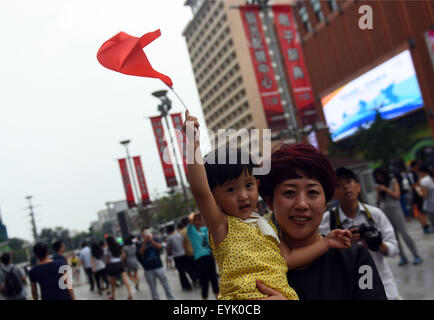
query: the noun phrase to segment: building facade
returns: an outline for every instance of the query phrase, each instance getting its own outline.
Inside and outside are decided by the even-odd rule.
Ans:
[[[432,110],[434,102],[434,71],[426,41],[426,33],[434,24],[434,1],[399,1],[307,0],[303,1],[275,0],[267,4],[291,4],[312,88],[315,95],[315,107],[319,124],[327,124],[323,107],[324,97],[354,79],[360,76],[403,51],[409,50],[416,74],[423,101],[423,107],[411,112],[413,118],[428,125],[431,138],[434,131],[434,114]],[[186,41],[207,126],[215,133],[218,129],[266,129],[267,124],[243,24],[238,6],[247,3],[243,0],[204,1],[198,0],[187,0],[185,4],[192,8],[193,18],[183,32]],[[325,125],[313,126],[317,145],[324,152],[328,151],[330,122],[328,129]],[[372,29],[361,29],[359,23],[364,12],[360,8],[367,5],[372,9]],[[302,128],[299,112],[292,106],[298,129]],[[288,125],[293,121],[287,111],[292,102],[288,100],[289,106],[284,110]],[[277,142],[282,142],[282,137],[277,135]],[[294,142],[294,136],[284,141]]]

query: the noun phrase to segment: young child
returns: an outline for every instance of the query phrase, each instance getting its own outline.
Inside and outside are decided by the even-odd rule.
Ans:
[[[259,181],[252,174],[253,167],[257,167],[248,154],[249,164],[240,164],[243,157],[241,151],[237,149],[237,164],[229,164],[229,149],[226,150],[226,164],[218,164],[202,163],[199,142],[196,136],[194,142],[194,151],[195,159],[193,164],[188,164],[188,178],[192,193],[210,234],[210,245],[217,262],[221,276],[219,300],[237,300],[258,299],[267,297],[256,288],[256,280],[260,280],[269,287],[280,292],[287,298],[293,300],[298,300],[297,294],[288,284],[286,276],[287,270],[307,265],[326,252],[329,248],[348,248],[351,244],[351,233],[343,230],[336,230],[321,241],[305,248],[290,250],[280,242],[273,224],[254,212],[257,206]],[[188,109],[185,115],[184,131],[188,133],[194,130],[187,130],[187,126],[194,125],[195,136],[199,134],[199,124],[197,118],[189,115]],[[219,150],[215,154],[215,159],[217,163]],[[188,142],[192,144],[191,137],[187,136]]]

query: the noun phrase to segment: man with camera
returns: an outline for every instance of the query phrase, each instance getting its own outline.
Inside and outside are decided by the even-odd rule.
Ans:
[[[358,197],[361,187],[356,176],[353,171],[345,168],[338,168],[336,171],[338,182],[335,192],[334,199],[339,202],[338,206],[328,211],[324,214],[322,222],[318,229],[320,233],[325,234],[336,228],[346,229],[352,232],[352,243],[361,242],[369,251],[375,263],[383,283],[388,300],[395,300],[402,299],[399,294],[393,275],[387,262],[385,256],[390,257],[394,256],[398,251],[397,242],[393,228],[391,224],[383,212],[378,208],[359,202]]]

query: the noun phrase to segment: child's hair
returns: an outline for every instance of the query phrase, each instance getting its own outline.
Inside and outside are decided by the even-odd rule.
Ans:
[[[235,149],[225,145],[225,147],[220,147],[209,153],[204,158],[204,164],[210,189],[212,191],[219,185],[223,185],[225,182],[230,181],[239,177],[246,171],[251,175],[253,168],[260,166],[254,162],[250,154],[244,152],[239,148]],[[224,163],[219,165],[219,154],[221,154],[225,152]],[[236,159],[232,159],[230,159],[230,156],[236,154]],[[235,163],[229,163],[232,162],[236,160]]]
[[[295,179],[300,177],[297,171],[301,172],[310,178],[315,178],[322,186],[324,190],[326,201],[327,202],[333,197],[337,182],[336,176],[330,162],[327,157],[314,147],[308,144],[301,143],[293,145],[284,144],[278,149],[273,152],[271,156],[271,168],[269,174],[260,177],[260,186],[259,193],[263,199],[273,200],[274,188],[283,181],[289,179]]]

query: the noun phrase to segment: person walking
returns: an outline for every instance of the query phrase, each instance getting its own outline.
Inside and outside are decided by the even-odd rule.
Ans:
[[[137,253],[137,249],[135,243],[133,243],[134,237],[135,236],[130,235],[128,239],[125,242],[125,244],[123,248],[123,252],[125,253],[125,260],[127,268],[127,272],[128,276],[133,283],[134,283],[135,287],[136,290],[139,291],[139,274],[138,276],[139,262],[136,253]]]
[[[41,293],[41,300],[75,300],[75,297],[69,272],[65,268],[62,262],[48,258],[48,248],[44,243],[39,242],[34,245],[33,250],[38,262],[30,271],[29,276],[31,283],[31,290],[33,299],[38,301],[39,297],[37,288],[37,284],[39,284]],[[65,285],[60,285],[62,283]]]
[[[219,292],[219,287],[216,269],[216,265],[214,257],[212,255],[208,239],[208,229],[204,225],[201,214],[197,212],[192,212],[189,217],[189,223],[187,227],[187,231],[188,237],[192,245],[200,282],[202,299],[207,301],[208,297],[209,282],[211,282],[212,290],[217,300]]]
[[[386,169],[378,168],[373,171],[374,178],[377,184],[376,188],[377,192],[377,206],[384,212],[394,228],[398,244],[399,253],[401,257],[401,259],[398,265],[401,266],[406,265],[408,261],[402,247],[399,235],[403,238],[414,257],[413,264],[416,265],[422,263],[422,259],[419,255],[417,248],[414,241],[410,236],[407,231],[404,218],[404,214],[401,209],[400,198],[401,193],[398,182],[393,178],[392,180]]]
[[[86,242],[82,242],[82,248],[79,254],[79,258],[80,262],[83,267],[84,271],[87,275],[90,286],[90,291],[94,291],[94,279],[92,270],[91,259],[91,251]]]
[[[65,250],[65,246],[63,242],[59,240],[53,243],[52,248],[54,252],[52,259],[61,261],[64,265],[68,265],[66,257],[64,255]]]
[[[423,208],[427,215],[431,223],[432,228],[434,225],[434,181],[431,176],[431,172],[429,168],[425,165],[421,165],[418,169],[420,179],[418,183],[416,190],[420,196],[424,199]]]
[[[185,243],[185,262],[186,270],[192,280],[193,284],[193,286],[195,286],[199,287],[200,285],[198,272],[194,257],[193,248],[189,239],[188,236],[187,232],[188,218],[185,219],[187,220],[183,220],[179,223],[177,228],[179,233],[184,237]]]
[[[3,265],[0,269],[0,293],[8,300],[26,300],[26,291],[25,287],[26,283],[26,274],[23,269],[17,266],[12,263],[12,256],[9,252],[5,252],[1,255],[0,260]]]
[[[126,287],[128,294],[128,299],[132,300],[131,290],[124,267],[122,260],[124,253],[123,253],[120,245],[115,241],[113,237],[107,237],[107,244],[108,248],[107,253],[107,274],[109,274],[112,296],[108,298],[111,300],[115,300],[115,296],[116,284],[118,278],[121,278],[123,283]]]
[[[98,292],[101,296],[103,291],[105,289],[107,290],[107,294],[110,294],[109,287],[109,283],[106,271],[106,264],[104,260],[104,254],[102,248],[96,243],[92,243],[91,248],[91,255],[92,255],[91,259],[92,271],[95,277],[96,283],[98,290]],[[103,290],[102,285],[101,280],[104,280],[105,284],[105,287]]]
[[[172,223],[171,225],[167,226],[166,230],[168,234],[167,241],[167,251],[173,256],[174,260],[175,266],[178,271],[180,283],[183,290],[188,290],[188,291],[192,290],[192,286],[186,275],[186,262],[185,248],[186,244],[185,243],[185,239],[180,233],[175,231],[175,227]]]
[[[164,289],[166,296],[168,300],[175,300],[175,297],[170,287],[163,264],[161,260],[160,254],[163,247],[160,240],[154,236],[148,228],[144,227],[142,230],[142,235],[143,243],[140,249],[140,253],[143,257],[143,266],[145,270],[145,277],[150,288],[153,301],[154,300],[161,300],[157,291],[157,279],[159,280]]]

